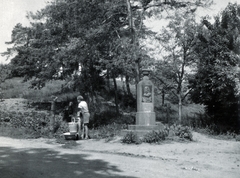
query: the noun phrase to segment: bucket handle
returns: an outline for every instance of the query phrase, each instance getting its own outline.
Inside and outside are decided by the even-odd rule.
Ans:
[[[74,122],[75,124],[76,120],[74,116],[73,115],[72,118],[72,122]]]

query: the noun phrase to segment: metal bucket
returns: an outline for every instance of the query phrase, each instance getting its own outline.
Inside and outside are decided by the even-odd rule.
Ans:
[[[74,133],[67,132],[63,134],[66,140],[76,140],[77,139],[77,135],[78,134]]]
[[[75,119],[74,117],[74,121],[69,123],[68,124],[69,128],[69,132],[72,133],[77,133],[78,129],[78,125],[75,121]]]

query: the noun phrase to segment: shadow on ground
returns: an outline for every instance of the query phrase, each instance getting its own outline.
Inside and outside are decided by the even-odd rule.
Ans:
[[[42,177],[51,178],[89,178],[122,178],[127,176],[121,176],[122,171],[115,166],[109,163],[99,159],[93,159],[87,154],[61,154],[58,152],[47,149],[14,149],[10,147],[0,147],[0,178],[38,178]],[[128,178],[134,178],[133,176]]]

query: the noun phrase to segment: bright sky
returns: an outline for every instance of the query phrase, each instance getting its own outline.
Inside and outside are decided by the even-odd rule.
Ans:
[[[11,46],[5,44],[5,42],[7,42],[11,41],[11,33],[14,27],[17,23],[20,23],[24,25],[22,26],[27,26],[29,23],[27,18],[26,17],[27,12],[31,11],[34,12],[41,9],[45,7],[47,0],[0,0],[0,49],[0,53],[7,51],[7,48]],[[0,55],[0,64],[7,63],[10,61],[6,61],[6,58]]]
[[[4,43],[7,42],[11,41],[11,33],[14,27],[17,23],[20,23],[24,25],[22,26],[27,26],[29,23],[27,19],[26,18],[26,13],[30,11],[35,12],[40,9],[45,7],[47,0],[0,0],[0,31],[0,53],[5,52],[9,46]],[[214,0],[215,4],[211,8],[211,9],[206,10],[202,10],[198,13],[203,16],[208,14],[211,15],[215,15],[225,8],[229,2],[236,3],[234,2],[240,3],[240,0]],[[8,63],[10,61],[6,61],[6,58],[0,55],[0,64]]]

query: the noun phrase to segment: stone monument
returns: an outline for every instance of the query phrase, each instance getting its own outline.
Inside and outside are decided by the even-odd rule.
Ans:
[[[122,131],[122,135],[126,134],[128,132],[134,132],[140,137],[150,131],[157,130],[161,129],[164,126],[160,123],[156,123],[156,115],[154,111],[154,84],[150,81],[148,76],[150,72],[150,70],[144,69],[143,71],[142,69],[143,79],[138,83],[137,88],[137,104],[136,121],[136,125],[128,125],[128,130],[124,130]]]
[[[154,86],[152,82],[150,81],[148,76],[150,71],[151,70],[144,70],[142,71],[143,77],[142,81],[139,82],[137,86],[137,106],[136,121],[136,125],[144,125],[146,126],[155,125],[156,117],[154,110]]]

